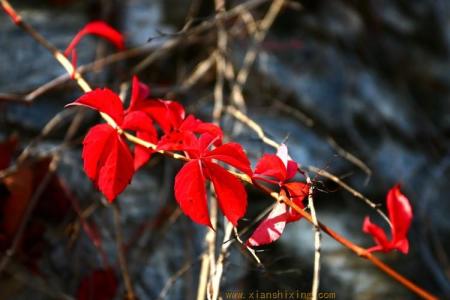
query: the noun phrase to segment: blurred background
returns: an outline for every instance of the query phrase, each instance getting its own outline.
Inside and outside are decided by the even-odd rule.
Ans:
[[[385,209],[385,194],[397,182],[413,204],[414,215],[408,256],[395,252],[377,255],[414,282],[442,298],[450,298],[450,217],[450,152],[450,2],[446,0],[387,1],[321,0],[286,1],[266,31],[261,30],[273,1],[225,1],[226,16],[215,19],[214,0],[164,0],[90,1],[50,0],[46,1],[11,1],[26,21],[58,48],[65,49],[73,37],[88,21],[102,19],[124,33],[127,49],[118,55],[108,43],[94,37],[85,37],[78,47],[78,62],[92,86],[106,86],[128,96],[131,76],[135,74],[152,89],[152,96],[179,101],[204,121],[211,121],[216,79],[216,55],[224,58],[227,64],[224,81],[224,111],[220,122],[228,138],[242,143],[253,163],[265,152],[273,153],[274,149],[262,142],[257,133],[239,120],[235,111],[240,111],[259,124],[270,139],[288,144],[291,156],[310,172],[317,187],[315,197],[318,219],[361,246],[370,247],[374,241],[360,230],[367,214],[380,225],[384,222],[373,210],[330,177],[314,174],[315,167],[329,172]],[[1,13],[0,18],[0,112],[1,168],[0,201],[0,299],[123,299],[125,291],[117,256],[113,214],[82,170],[81,141],[90,126],[100,121],[96,113],[86,111],[82,122],[69,140],[63,140],[74,116],[63,107],[83,94],[46,50]],[[130,276],[139,299],[196,299],[205,230],[180,213],[173,197],[173,179],[181,164],[155,156],[151,162],[134,176],[132,183],[117,200]],[[257,251],[264,267],[259,266],[237,242],[232,245],[225,267],[221,291],[245,291],[310,290],[314,255],[313,231],[306,221],[288,224],[282,239]],[[409,291],[323,234],[320,291],[336,293],[336,299],[416,299]],[[249,188],[249,210],[241,228],[252,224],[258,214],[272,203],[269,198]],[[225,48],[218,48],[217,34],[221,25],[228,39]],[[53,175],[51,158],[57,152],[59,159],[57,170]],[[242,69],[250,72],[243,83],[235,79]],[[15,252],[5,263],[5,252],[13,246]],[[252,53],[257,56],[248,67],[244,62]],[[218,237],[224,234],[219,226]]]

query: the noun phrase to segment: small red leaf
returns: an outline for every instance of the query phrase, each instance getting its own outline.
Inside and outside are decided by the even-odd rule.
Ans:
[[[204,157],[210,159],[216,159],[228,164],[245,173],[251,177],[252,172],[249,161],[241,145],[236,143],[228,143],[218,147],[211,151],[205,154]]]
[[[139,81],[137,76],[133,76],[132,82],[132,86],[131,97],[129,106],[127,110],[127,112],[135,110],[138,110],[139,102],[147,98],[150,94],[150,88],[146,85],[140,82]]]
[[[411,206],[406,196],[401,193],[399,185],[397,185],[389,190],[386,201],[387,203],[388,214],[391,224],[391,229],[392,235],[390,240],[387,239],[386,234],[382,228],[372,223],[368,217],[365,218],[363,225],[363,231],[368,234],[372,235],[377,245],[367,250],[370,251],[380,251],[387,252],[396,249],[407,255],[409,248],[409,244],[407,236],[411,223],[413,215]]]
[[[209,216],[207,202],[205,186],[205,180],[200,160],[191,160],[185,164],[176,176],[175,181],[175,197],[183,212],[195,222],[201,224],[212,227]]]
[[[133,109],[142,111],[146,113],[154,120],[158,123],[160,127],[165,133],[169,133],[173,129],[179,127],[183,120],[185,115],[184,108],[178,103],[173,101],[159,100],[147,100],[141,99],[141,101],[135,101],[133,104]]]
[[[283,233],[287,220],[288,208],[285,203],[276,203],[274,208],[273,208],[268,216],[262,221],[249,239],[246,244],[253,247],[269,244],[279,239]]]
[[[278,156],[271,154],[264,154],[258,162],[255,168],[255,176],[272,177],[276,179],[280,182],[285,181],[287,176],[286,173],[286,168],[282,160]]]
[[[67,107],[77,105],[85,106],[98,111],[105,113],[111,117],[118,125],[121,125],[123,121],[124,115],[122,103],[118,95],[117,95],[112,91],[106,88],[104,89],[96,89],[90,92],[85,93],[83,96],[79,97],[76,101],[65,106]]]
[[[125,48],[124,44],[124,40],[122,34],[103,21],[92,21],[86,25],[78,32],[69,45],[65,51],[66,55],[70,54],[77,45],[85,35],[96,35],[103,38],[107,40],[116,46],[120,50]]]
[[[238,220],[244,216],[247,208],[247,196],[246,191],[242,183],[225,169],[214,163],[205,161],[205,169],[207,169],[207,176],[212,181],[219,205],[223,213],[230,222],[236,227]]]

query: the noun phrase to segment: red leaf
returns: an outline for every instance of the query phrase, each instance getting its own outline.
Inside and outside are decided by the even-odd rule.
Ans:
[[[181,131],[190,131],[195,133],[202,134],[207,133],[213,136],[215,140],[216,140],[214,144],[218,147],[220,145],[223,137],[223,133],[220,127],[212,123],[204,122],[198,119],[191,115],[189,115],[181,124],[178,129]]]
[[[112,91],[106,88],[104,89],[96,89],[90,92],[85,93],[83,96],[79,97],[76,101],[65,106],[68,107],[75,105],[79,105],[88,107],[99,111],[105,113],[111,117],[117,124],[117,125],[121,125],[123,121],[124,115],[122,103],[118,95],[117,95]]]
[[[192,155],[193,150],[196,154],[191,156],[191,158],[199,158],[198,150],[196,146],[197,144],[197,140],[195,136],[192,132],[186,131],[181,132],[176,130],[162,136],[159,142],[157,147],[159,150],[180,151],[189,151]]]
[[[228,143],[218,147],[213,150],[206,153],[203,157],[210,159],[216,159],[226,163],[245,173],[251,177],[252,172],[249,161],[241,145],[236,143]]]
[[[288,196],[292,199],[293,202],[301,208],[304,208],[303,201],[308,194],[309,190],[309,185],[305,183],[297,182],[291,182],[293,183],[288,183],[284,184],[284,186],[287,190],[289,194]],[[290,207],[289,208],[288,217],[287,221],[289,222],[293,222],[297,221],[301,218],[301,214],[300,214]]]
[[[205,179],[201,165],[201,161],[196,159],[190,161],[185,164],[176,176],[175,181],[175,197],[181,208],[184,213],[191,218],[194,222],[211,227],[212,227],[209,216],[207,202],[205,186]]]
[[[104,152],[108,150],[108,146],[111,138],[114,134],[116,134],[114,129],[110,126],[106,124],[100,124],[91,128],[85,137],[83,143],[83,149],[82,156],[84,163],[84,169],[86,173],[91,180],[95,181],[98,176],[99,166],[100,161],[104,156]]]
[[[244,216],[247,208],[247,196],[246,191],[242,183],[225,169],[214,163],[205,161],[204,163],[208,178],[212,181],[219,205],[226,218],[236,227],[238,220]]]
[[[147,98],[150,94],[150,88],[146,85],[140,82],[139,81],[137,76],[133,76],[132,85],[131,97],[129,106],[127,110],[127,112],[135,110],[138,110],[139,102]]]
[[[84,164],[84,168],[87,174],[98,186],[100,190],[111,203],[118,194],[122,192],[129,183],[134,172],[133,165],[133,158],[128,147],[122,139],[113,128],[106,124],[101,124],[95,126],[89,131],[84,140],[83,156]]]
[[[77,300],[111,300],[115,297],[118,285],[118,281],[114,272],[112,268],[105,269],[96,270],[89,275],[83,278],[80,284],[76,294]]]
[[[276,179],[280,182],[285,181],[287,176],[286,173],[286,168],[282,160],[278,156],[271,154],[264,154],[258,162],[255,168],[255,177],[263,176],[266,177],[272,177]]]
[[[363,231],[368,234],[372,235],[375,241],[378,245],[370,249],[370,251],[378,251],[384,249],[389,249],[390,247],[390,242],[389,242],[383,229],[375,224],[371,222],[369,216],[364,219],[363,227]]]
[[[125,48],[124,44],[124,40],[122,34],[103,21],[92,21],[86,25],[78,32],[69,45],[65,51],[66,55],[70,54],[77,45],[85,35],[96,35],[105,39],[109,41],[117,47],[120,51]]]
[[[134,131],[139,132],[146,132],[154,136],[158,136],[156,130],[153,125],[153,122],[144,112],[140,111],[132,111],[126,114],[122,125],[122,129]]]
[[[388,193],[387,198],[387,206],[389,218],[393,226],[393,240],[399,241],[407,238],[407,234],[412,220],[412,209],[408,199],[401,193],[399,185],[395,185]]]
[[[104,160],[104,164],[100,166],[100,169],[98,174],[97,183],[100,190],[111,203],[115,199],[117,195],[121,193],[131,181],[131,179],[134,173],[134,161],[131,152],[126,144],[119,135],[116,134],[112,140],[111,148],[107,149]]]
[[[373,236],[374,240],[377,245],[367,250],[370,251],[380,251],[387,252],[396,249],[407,255],[409,248],[409,244],[407,236],[411,223],[413,215],[411,206],[406,196],[401,193],[399,185],[395,186],[389,190],[387,197],[387,206],[389,218],[392,225],[391,231],[392,231],[391,241],[387,239],[386,234],[382,228],[372,223],[368,217],[365,218],[363,225],[363,231]]]
[[[285,226],[287,222],[288,206],[284,203],[276,203],[274,208],[273,208],[268,216],[262,221],[246,243],[249,247],[250,246],[254,247],[269,244],[279,239],[284,231]]]
[[[133,102],[133,109],[142,111],[146,113],[154,120],[158,123],[160,127],[165,133],[169,133],[173,129],[179,127],[183,120],[185,115],[184,108],[178,103],[173,101],[159,100],[147,100],[141,99],[138,101]]]

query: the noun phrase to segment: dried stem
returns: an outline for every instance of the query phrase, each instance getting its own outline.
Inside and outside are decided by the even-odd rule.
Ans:
[[[121,218],[120,209],[117,204],[112,204],[112,208],[114,215],[114,227],[116,239],[116,244],[118,259],[127,294],[125,300],[135,300],[137,299],[134,292],[132,283],[131,278],[129,274],[128,267],[124,250],[124,246],[123,235],[121,225]]]
[[[314,234],[315,255],[314,256],[314,267],[312,287],[312,300],[317,300],[319,290],[320,276],[320,266],[321,244],[321,234],[316,213],[313,199],[313,195],[314,187],[308,173],[305,173],[307,181],[310,187],[308,194],[308,206],[310,210],[313,224]]]

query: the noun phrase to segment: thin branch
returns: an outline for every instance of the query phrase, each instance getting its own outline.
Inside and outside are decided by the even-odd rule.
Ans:
[[[116,244],[118,259],[127,294],[125,299],[129,300],[133,300],[137,299],[134,292],[132,283],[131,278],[128,271],[128,267],[124,250],[124,246],[123,235],[121,225],[121,218],[120,209],[117,204],[112,204],[112,208],[114,215],[114,227],[116,239]]]
[[[367,184],[372,175],[372,171],[362,160],[346,150],[336,142],[336,140],[331,136],[325,133],[324,135],[327,142],[337,153],[340,156],[356,166],[366,173],[366,184]],[[275,105],[277,109],[294,117],[302,122],[306,126],[310,128],[314,128],[315,124],[313,120],[301,111],[280,101],[275,101]]]
[[[222,244],[221,248],[220,253],[216,262],[215,271],[212,277],[209,282],[210,288],[209,288],[212,292],[211,300],[215,300],[219,299],[220,286],[224,268],[224,264],[226,259],[228,255],[228,250],[232,243],[230,240],[233,229],[233,225],[225,219],[224,220],[225,226],[225,230]]]
[[[310,210],[313,224],[314,234],[314,244],[315,248],[314,255],[314,267],[312,287],[312,300],[317,300],[319,290],[320,276],[320,266],[321,244],[321,234],[316,213],[313,199],[313,195],[314,187],[308,173],[306,171],[304,176],[306,176],[307,182],[310,186],[308,194],[308,206]]]
[[[272,25],[275,19],[278,15],[285,2],[284,0],[274,0],[271,5],[268,11],[260,23],[257,30],[254,35],[252,44],[245,54],[244,58],[243,65],[236,75],[236,79],[235,83],[232,87],[231,92],[231,98],[233,102],[241,111],[245,111],[245,103],[244,98],[242,92],[243,87],[246,82],[252,66],[257,56],[260,44],[265,38],[269,29]]]
[[[334,175],[322,169],[316,167],[310,166],[308,170],[319,175],[327,178],[333,181],[359,199],[363,201],[374,210],[391,226],[389,219],[379,208],[376,204],[366,197],[359,192],[354,189]],[[257,134],[259,139],[264,143],[274,148],[275,149],[279,149],[280,144],[266,136],[264,131],[261,126],[245,114],[235,108],[231,106],[227,106],[226,111],[228,113],[251,129]]]

